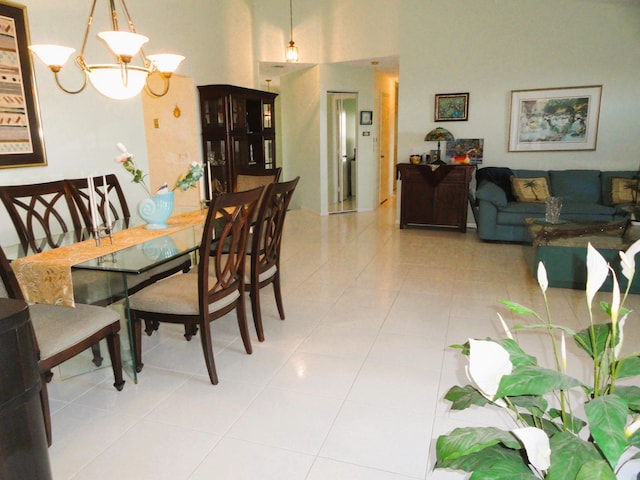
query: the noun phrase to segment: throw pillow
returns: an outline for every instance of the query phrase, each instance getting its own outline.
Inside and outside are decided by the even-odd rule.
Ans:
[[[634,192],[637,192],[638,188],[638,179],[629,178],[613,177],[611,180],[611,204],[614,205],[626,203],[633,203],[635,200],[635,196]]]
[[[549,186],[547,177],[534,177],[526,178],[511,176],[511,182],[513,193],[518,202],[531,202],[544,203],[547,197],[550,196]]]

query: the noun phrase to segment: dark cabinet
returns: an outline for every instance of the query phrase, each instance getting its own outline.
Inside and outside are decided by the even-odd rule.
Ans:
[[[401,201],[400,228],[404,228],[409,225],[455,227],[466,233],[468,191],[475,165],[441,165],[435,168],[430,165],[398,164],[397,168],[401,181]]]
[[[275,121],[275,99],[278,94],[229,85],[198,86],[201,118],[203,161],[205,165],[205,189],[209,200],[212,193],[235,191],[235,180],[238,173],[253,169],[260,170],[276,168]]]

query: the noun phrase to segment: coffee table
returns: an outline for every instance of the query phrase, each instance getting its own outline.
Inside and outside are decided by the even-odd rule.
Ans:
[[[627,249],[632,243],[640,238],[640,227],[632,225],[627,221],[595,222],[578,222],[568,221],[556,224],[547,223],[544,219],[526,218],[525,224],[533,245],[525,247],[525,257],[534,278],[537,274],[537,265],[541,261],[545,264],[550,287],[585,289],[587,274],[586,265],[586,252],[589,243],[601,253],[615,271],[622,291],[627,288],[627,280],[621,275],[620,262],[618,252]],[[631,286],[630,293],[640,293],[640,273],[636,273]],[[601,288],[605,291],[611,291],[612,281],[610,276]],[[640,259],[637,260],[640,268]]]

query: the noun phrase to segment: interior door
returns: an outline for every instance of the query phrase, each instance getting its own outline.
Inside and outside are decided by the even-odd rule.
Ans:
[[[390,143],[389,138],[390,130],[389,125],[390,117],[389,94],[382,93],[380,99],[380,114],[381,118],[379,126],[380,130],[378,135],[379,141],[379,203],[382,204],[386,202],[391,195],[392,189],[390,180],[391,176],[392,156],[389,151],[389,147]]]
[[[339,213],[357,210],[356,196],[357,140],[357,93],[331,92],[328,95],[328,145],[329,158],[327,163],[328,207],[328,213]]]

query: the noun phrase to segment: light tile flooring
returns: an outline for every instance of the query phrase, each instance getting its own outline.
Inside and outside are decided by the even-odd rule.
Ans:
[[[279,321],[270,288],[262,292],[266,341],[260,344],[253,334],[253,355],[244,354],[234,316],[215,321],[213,327],[214,348],[220,382],[216,387],[209,384],[198,338],[186,343],[179,327],[164,325],[152,337],[143,337],[145,367],[137,384],[129,381],[122,392],[115,391],[109,368],[51,384],[54,444],[49,450],[55,480],[148,479],[374,480],[459,479],[465,476],[449,471],[433,470],[435,438],[453,428],[481,422],[509,428],[506,419],[485,409],[451,413],[442,397],[452,384],[466,384],[463,356],[447,346],[469,339],[503,335],[495,313],[500,310],[510,324],[516,323],[497,300],[510,299],[542,311],[538,289],[525,268],[522,246],[480,243],[475,233],[420,229],[398,230],[393,204],[372,212],[321,217],[296,209],[288,214],[283,252],[283,274],[286,321]],[[575,327],[586,318],[583,292],[551,288],[548,294],[555,320]],[[545,357],[541,340],[521,335],[530,353]],[[627,343],[640,345],[637,317],[628,322]],[[580,371],[580,359],[572,351],[568,362]],[[640,298],[633,296],[631,306],[640,308]]]

